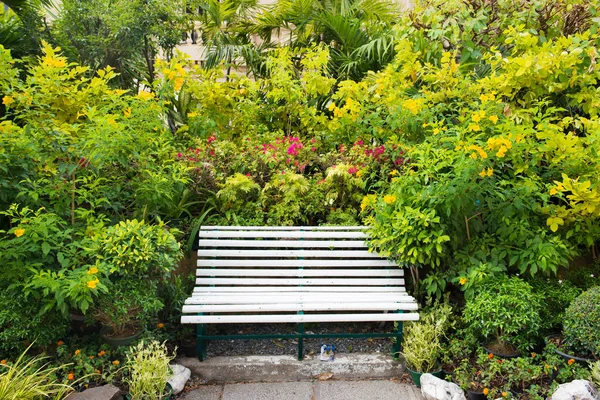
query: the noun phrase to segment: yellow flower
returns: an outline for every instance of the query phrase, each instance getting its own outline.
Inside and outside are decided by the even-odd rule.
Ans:
[[[481,94],[480,97],[480,101],[483,103],[487,102],[489,99],[487,95],[483,94]]]
[[[486,177],[486,172],[484,168],[479,174],[482,178]]]
[[[559,192],[558,191],[556,187],[554,187],[550,190],[549,194],[550,192],[550,195],[555,195]]]
[[[154,98],[154,93],[149,92],[145,91],[140,91],[137,96],[140,99],[145,101],[150,100]]]
[[[179,91],[183,85],[184,83],[184,78],[178,78],[176,79],[175,80],[175,90]]]
[[[479,125],[477,124],[469,124],[468,129],[472,132],[480,131],[481,129]]]
[[[119,365],[120,363],[120,361],[119,360],[116,360],[112,361],[112,364],[115,365]]]
[[[435,136],[436,135],[440,132],[440,129],[438,128],[434,128],[432,132]]]
[[[392,170],[389,174],[390,176],[394,176],[398,175],[398,171],[396,169]]]
[[[93,267],[91,268],[87,271],[88,276],[89,275],[97,274],[99,272],[98,268],[94,267]]]
[[[363,172],[364,171],[360,170],[356,173],[357,178],[358,176],[359,178],[363,176]]]
[[[188,118],[196,117],[200,115],[199,113],[195,112],[191,112],[187,114]]]
[[[463,277],[462,276],[459,280],[460,285],[465,285],[467,282],[467,278]]]
[[[92,289],[96,288],[96,287],[100,280],[96,279],[87,282],[87,287]]]
[[[80,348],[79,350],[78,348],[74,353],[75,355],[79,355],[81,352]]]
[[[500,158],[504,157],[507,151],[507,147],[503,145],[503,147],[502,145],[496,154],[498,158],[499,156]]]
[[[125,117],[129,118],[131,114],[131,108],[126,108],[123,112]]]
[[[384,196],[384,202],[389,205],[390,204],[394,203],[397,199],[395,195],[388,195]]]
[[[489,168],[487,170],[487,175],[488,177],[493,175],[493,169]]]
[[[507,397],[508,395],[508,393],[503,391],[502,394],[501,392],[502,397]]]
[[[489,390],[488,388],[484,388],[483,390],[483,394],[487,396],[489,394]]]
[[[494,115],[493,115],[489,117],[489,120],[493,122],[495,124],[497,123],[498,119],[498,117]]]
[[[477,123],[481,121],[481,117],[477,114],[473,114],[472,117],[473,122]]]
[[[16,237],[20,237],[25,233],[25,229],[21,228],[19,228],[15,230],[14,233]]]
[[[327,107],[329,111],[331,111],[336,108],[336,104],[333,102],[332,102],[327,106],[329,107]]]
[[[416,115],[420,110],[421,104],[421,100],[409,99],[405,100],[402,104],[403,107],[407,109],[414,115]]]
[[[2,100],[2,104],[6,106],[8,106],[12,103],[14,102],[14,98],[13,98],[9,96],[4,96]]]

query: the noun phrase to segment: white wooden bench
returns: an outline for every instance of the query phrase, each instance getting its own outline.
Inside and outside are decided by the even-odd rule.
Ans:
[[[196,286],[192,295],[184,304],[181,324],[198,324],[197,335],[198,356],[200,360],[206,359],[206,341],[214,339],[292,338],[298,339],[298,360],[303,358],[303,338],[316,337],[395,337],[393,352],[396,357],[401,347],[402,321],[419,320],[418,304],[405,290],[404,271],[394,263],[368,250],[365,241],[364,227],[250,227],[202,226],[199,232],[198,264]],[[366,321],[398,321],[398,328],[392,333],[305,334],[303,323],[316,322],[362,322]],[[298,333],[275,335],[207,335],[206,324],[298,323]]]

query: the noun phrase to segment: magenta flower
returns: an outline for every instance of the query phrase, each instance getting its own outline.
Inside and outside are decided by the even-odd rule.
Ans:
[[[352,175],[356,173],[357,171],[358,173],[358,169],[355,167],[351,167],[348,169],[348,173]]]

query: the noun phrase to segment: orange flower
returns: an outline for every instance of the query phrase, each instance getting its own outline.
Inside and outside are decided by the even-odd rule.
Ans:
[[[4,359],[0,361],[0,364],[3,365],[7,365],[7,361],[8,360]]]
[[[507,392],[503,392],[501,393],[502,397],[507,397],[508,395],[508,393]]]
[[[94,357],[95,356],[91,355],[90,354],[89,359],[94,359]]]
[[[116,360],[112,361],[112,364],[115,365],[119,365],[120,363],[120,361],[119,360]]]
[[[73,379],[74,381],[74,372],[70,372],[67,377],[67,379],[72,381]]]
[[[533,352],[532,354],[531,352],[531,357],[534,358],[537,356],[537,353]]]
[[[491,353],[488,354],[488,359],[491,359],[495,356]]]
[[[105,355],[107,353],[103,350],[101,350],[98,354],[99,357],[101,357]]]
[[[576,362],[575,361],[572,357],[571,359],[569,359],[567,363],[569,364],[567,365],[571,365]]]
[[[156,325],[158,329],[160,329],[164,328],[164,324],[163,323],[159,323]]]
[[[97,374],[101,374],[101,371],[98,369],[96,369],[95,372]]]
[[[79,349],[77,349],[74,354],[77,355],[79,355],[81,352],[81,350]]]
[[[61,340],[57,342],[57,346],[59,347],[65,344],[64,343],[62,340]]]
[[[490,394],[489,393],[489,389],[488,388],[484,388],[483,390],[483,394],[486,395]]]

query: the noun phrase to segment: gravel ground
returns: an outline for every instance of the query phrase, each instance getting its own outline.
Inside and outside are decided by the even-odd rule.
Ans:
[[[207,352],[208,357],[217,356],[252,355],[297,355],[297,339],[262,339],[260,340],[211,340],[208,345]],[[392,338],[319,338],[315,339],[304,339],[305,354],[319,354],[321,344],[336,345],[336,354],[351,353],[368,353],[391,352],[392,346]],[[245,334],[285,334],[297,332],[297,324],[252,324],[242,325],[236,324],[234,325],[208,325],[208,335]],[[310,324],[305,324],[305,333],[358,333],[393,332],[393,323],[388,322],[382,327],[378,323]]]

